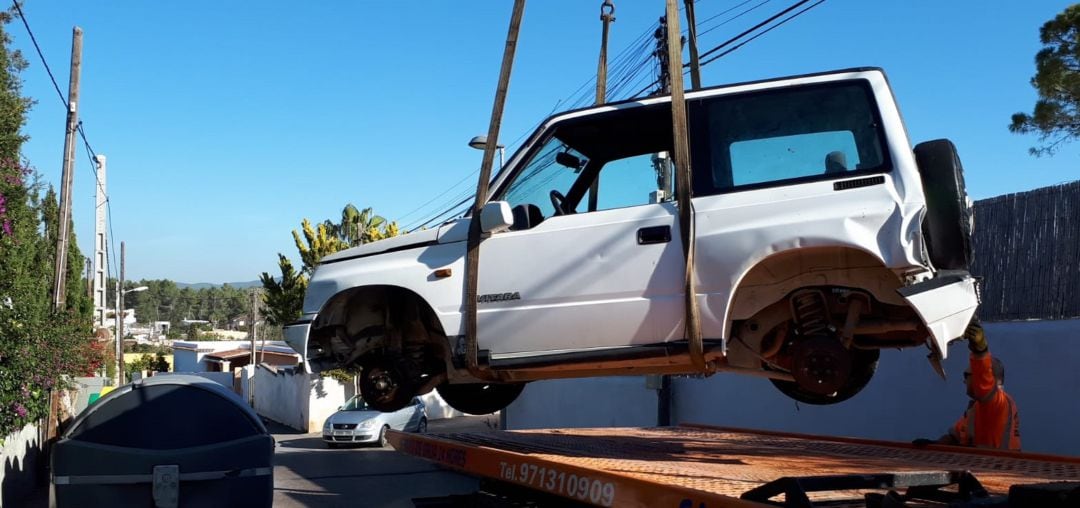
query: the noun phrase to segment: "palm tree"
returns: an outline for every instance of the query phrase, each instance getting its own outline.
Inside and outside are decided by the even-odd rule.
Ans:
[[[374,213],[371,207],[360,210],[350,202],[344,207],[340,224],[335,228],[339,237],[350,246],[355,246],[379,239],[383,236],[379,229],[386,223],[386,219]]]

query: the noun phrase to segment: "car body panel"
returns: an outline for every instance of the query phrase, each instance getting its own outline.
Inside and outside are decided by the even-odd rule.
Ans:
[[[975,314],[978,303],[978,296],[975,279],[966,273],[949,274],[901,289],[899,292],[917,312],[930,332],[933,339],[930,344],[934,353],[942,358],[946,357],[948,343],[962,335]]]

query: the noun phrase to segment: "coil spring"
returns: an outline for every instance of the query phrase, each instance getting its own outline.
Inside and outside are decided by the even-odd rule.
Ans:
[[[830,324],[827,309],[826,299],[823,293],[817,290],[805,290],[792,295],[791,300],[792,313],[801,336],[807,336],[827,333]]]

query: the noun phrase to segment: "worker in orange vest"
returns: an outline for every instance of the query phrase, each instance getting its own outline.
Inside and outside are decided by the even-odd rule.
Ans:
[[[963,373],[968,395],[971,399],[963,416],[950,428],[948,433],[936,440],[917,439],[913,443],[918,446],[933,443],[1017,451],[1021,448],[1019,415],[1015,402],[1004,390],[1005,371],[1002,362],[990,355],[984,330],[976,320],[969,325],[964,334],[970,350],[970,367]]]

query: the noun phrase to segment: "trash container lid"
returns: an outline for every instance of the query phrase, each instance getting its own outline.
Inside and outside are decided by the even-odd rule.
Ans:
[[[257,415],[238,395],[216,382],[194,375],[175,374],[150,377],[115,389],[82,412],[64,434],[63,438],[108,445],[148,449],[177,449],[229,441],[258,434],[266,434],[267,430]]]

